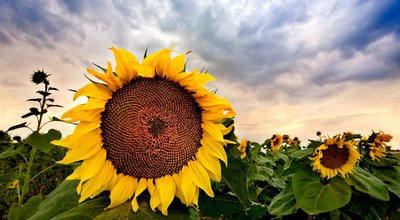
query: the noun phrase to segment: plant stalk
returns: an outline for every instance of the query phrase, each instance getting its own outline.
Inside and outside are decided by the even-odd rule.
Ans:
[[[26,193],[27,195],[29,183],[31,179],[31,172],[34,159],[36,152],[36,147],[32,146],[31,153],[30,151],[30,156],[28,165],[24,180],[24,183],[22,189],[21,195],[19,198],[19,204],[23,204]],[[39,132],[40,130],[44,112],[43,114],[43,112],[45,107],[46,97],[46,96],[47,95],[43,94],[42,100],[40,108],[40,112],[36,131]],[[49,92],[48,91],[48,85],[49,84],[45,83],[45,93]]]

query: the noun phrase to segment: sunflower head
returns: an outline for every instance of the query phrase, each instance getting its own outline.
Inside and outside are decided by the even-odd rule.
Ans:
[[[47,77],[51,75],[46,73],[42,70],[37,70],[39,71],[35,71],[31,76],[31,79],[33,83],[38,84],[43,83],[48,85],[49,84],[49,80],[48,82]]]
[[[320,171],[321,177],[329,179],[335,177],[338,173],[343,177],[347,177],[348,173],[352,173],[353,169],[357,162],[360,158],[360,153],[355,149],[353,141],[344,141],[344,136],[338,135],[334,138],[328,138],[322,145],[317,148],[314,153],[314,157],[310,158],[312,161],[311,165],[314,171]]]
[[[369,138],[368,141],[368,148],[369,152],[368,154],[372,160],[378,160],[386,156],[387,141],[388,142],[390,142],[393,137],[391,135],[381,132],[377,133],[373,132]]]
[[[63,140],[52,143],[69,148],[65,158],[58,163],[68,164],[78,161],[83,163],[66,179],[80,179],[77,191],[80,196],[80,202],[93,197],[106,190],[110,191],[110,209],[131,198],[133,211],[138,211],[137,197],[146,189],[151,196],[150,205],[153,210],[158,209],[166,216],[168,207],[175,197],[188,206],[198,206],[199,189],[205,191],[207,195],[213,197],[210,180],[221,180],[221,169],[219,159],[227,163],[227,157],[224,147],[229,141],[222,137],[232,131],[233,125],[226,127],[220,122],[228,118],[232,118],[235,114],[229,102],[204,88],[205,83],[214,79],[211,75],[195,71],[185,72],[185,54],[179,55],[171,59],[171,49],[164,49],[148,56],[140,63],[133,54],[123,49],[112,48],[117,63],[114,70],[109,62],[104,74],[88,68],[88,73],[99,79],[102,83],[89,83],[75,93],[74,99],[84,95],[88,97],[87,103],[79,105],[64,113],[62,119],[68,122],[79,122],[74,132]]]
[[[247,147],[250,146],[250,140],[249,142],[246,138],[242,138],[240,144],[237,148],[241,153],[241,156],[240,156],[243,160],[244,156],[245,158],[247,154]]]
[[[384,157],[386,156],[386,149],[382,147],[378,146],[380,147],[375,147],[375,144],[372,144],[369,149],[369,154],[368,154],[372,160],[379,160]]]
[[[295,147],[300,145],[301,141],[298,137],[294,137],[294,138],[290,140],[289,144],[291,147]]]
[[[283,141],[283,139],[282,135],[278,134],[275,134],[271,137],[270,142],[270,146],[273,151],[276,151],[280,149],[282,145]]]

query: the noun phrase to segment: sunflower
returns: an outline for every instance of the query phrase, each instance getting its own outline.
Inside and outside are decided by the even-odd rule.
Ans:
[[[376,148],[374,144],[371,147],[370,145],[369,151],[369,155],[373,161],[378,160],[386,156],[385,154],[386,150],[385,148],[379,146],[377,147]]]
[[[246,152],[247,148],[250,144],[250,143],[246,138],[242,138],[240,144],[237,148],[241,153],[241,154],[240,158],[244,159],[242,158],[246,157]]]
[[[270,145],[272,150],[275,151],[279,150],[283,142],[283,138],[282,135],[278,134],[276,134],[272,136],[270,141]]]
[[[370,156],[372,160],[378,160],[386,156],[386,149],[387,145],[386,142],[390,142],[393,137],[391,135],[381,132],[379,133],[373,133],[370,138],[373,139],[373,143],[369,143],[369,156]]]
[[[78,161],[83,161],[67,179],[80,179],[77,192],[80,196],[79,202],[95,197],[104,191],[110,191],[110,205],[106,208],[112,208],[130,199],[132,208],[135,212],[139,209],[137,198],[146,188],[150,195],[150,206],[154,212],[156,208],[166,215],[169,206],[175,197],[188,206],[198,206],[199,189],[203,190],[210,198],[214,196],[211,186],[210,180],[221,181],[220,159],[227,165],[227,157],[224,146],[231,141],[224,139],[224,135],[230,132],[233,126],[225,127],[220,120],[233,117],[235,113],[228,100],[219,97],[203,87],[206,82],[216,79],[210,75],[195,71],[185,72],[185,53],[171,59],[171,49],[164,49],[148,56],[140,63],[134,55],[125,49],[111,48],[116,60],[116,66],[114,70],[109,62],[104,74],[88,68],[88,73],[105,83],[92,82],[77,91],[73,99],[83,96],[88,96],[87,103],[76,106],[63,114],[62,119],[68,122],[79,122],[73,133],[62,140],[53,142],[69,149],[64,159],[57,163],[68,164]]]
[[[353,147],[354,145],[353,141],[349,141],[345,142],[343,136],[338,135],[336,138],[328,138],[325,143],[321,145],[315,150],[313,158],[309,158],[314,162],[310,163],[314,170],[321,172],[321,177],[329,179],[335,177],[339,173],[343,177],[347,177],[348,173],[352,173],[355,166],[357,162],[360,158],[360,153]]]

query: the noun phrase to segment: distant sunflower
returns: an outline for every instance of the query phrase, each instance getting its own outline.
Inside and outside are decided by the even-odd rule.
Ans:
[[[274,134],[270,140],[270,145],[272,150],[275,151],[279,150],[282,145],[283,141],[283,139],[282,135],[278,134]]]
[[[315,150],[313,158],[309,158],[313,161],[311,164],[313,169],[321,173],[321,177],[329,179],[335,177],[339,173],[343,177],[347,177],[348,173],[352,173],[355,166],[357,162],[360,158],[360,154],[353,146],[352,140],[345,142],[343,136],[336,136],[336,138],[328,138],[325,143],[320,146]]]
[[[373,140],[373,143],[369,143],[369,156],[370,156],[372,160],[378,160],[386,156],[386,151],[387,143],[385,142],[390,142],[393,137],[391,135],[381,132],[379,133],[373,133],[371,136]]]
[[[235,113],[227,100],[219,97],[203,87],[205,83],[215,79],[210,74],[195,72],[185,72],[185,54],[177,56],[171,60],[171,49],[164,49],[148,56],[140,64],[133,54],[123,49],[111,48],[115,56],[116,66],[114,72],[109,62],[105,75],[89,68],[87,72],[106,84],[89,83],[75,93],[74,100],[82,96],[88,96],[87,104],[79,105],[64,113],[62,117],[66,122],[79,122],[73,133],[63,140],[52,143],[69,148],[65,158],[58,163],[68,164],[78,161],[83,161],[67,179],[80,179],[77,191],[80,196],[79,202],[95,197],[103,191],[109,190],[111,203],[107,208],[115,207],[131,198],[132,210],[138,211],[137,197],[146,189],[151,196],[150,205],[154,212],[157,207],[164,215],[176,195],[182,203],[191,206],[198,206],[199,188],[205,191],[208,196],[214,197],[209,178],[220,182],[221,174],[220,159],[227,165],[227,157],[224,147],[230,141],[223,139],[224,135],[230,132],[233,126],[227,127],[221,124],[221,120],[233,117]]]
[[[241,139],[240,145],[236,148],[241,152],[241,154],[240,158],[244,159],[242,158],[246,157],[247,153],[246,152],[248,145],[249,147],[250,142],[245,138]]]
[[[370,156],[372,160],[378,160],[386,156],[385,154],[386,150],[385,148],[378,146],[379,147],[375,147],[375,145],[371,146],[370,145],[369,152],[369,156]]]

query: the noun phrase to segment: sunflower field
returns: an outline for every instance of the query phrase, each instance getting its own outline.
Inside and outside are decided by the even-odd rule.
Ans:
[[[141,63],[130,51],[112,47],[116,63],[115,69],[109,61],[106,67],[95,65],[96,69],[88,68],[89,83],[74,92],[73,100],[83,97],[87,101],[68,110],[60,117],[47,117],[52,108],[60,108],[51,95],[59,90],[50,84],[50,75],[43,71],[34,72],[31,79],[34,84],[42,87],[33,98],[26,100],[34,105],[21,117],[25,120],[36,119],[34,125],[23,122],[0,132],[0,213],[3,219],[18,220],[31,219],[194,219],[400,219],[400,158],[390,147],[392,136],[381,131],[372,133],[366,136],[351,132],[344,132],[331,137],[318,131],[312,140],[305,141],[287,134],[274,134],[261,144],[235,136],[234,108],[227,99],[218,96],[216,91],[206,89],[205,84],[216,79],[207,72],[186,69],[185,57],[189,52],[171,58],[171,47],[152,54],[146,52]],[[75,128],[72,134],[66,135],[55,129],[45,129],[53,123],[66,123]],[[9,132],[25,128],[31,130],[29,137],[10,136]]]

